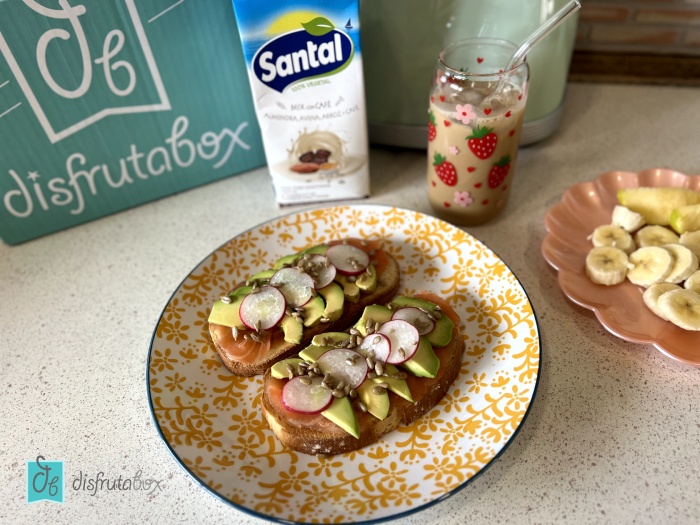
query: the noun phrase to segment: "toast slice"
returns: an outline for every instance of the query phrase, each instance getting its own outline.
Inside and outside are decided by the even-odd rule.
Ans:
[[[421,293],[413,297],[420,300],[429,301],[439,306],[443,315],[453,322],[448,342],[442,346],[434,346],[434,353],[439,360],[439,367],[433,377],[420,377],[410,373],[404,374],[412,402],[391,390],[386,391],[390,405],[385,417],[381,420],[358,406],[357,399],[351,400],[357,423],[357,434],[352,436],[353,428],[345,429],[347,423],[338,421],[324,412],[316,414],[299,414],[288,409],[282,399],[282,390],[289,378],[280,378],[279,370],[291,360],[281,362],[273,369],[266,371],[261,401],[264,416],[270,427],[280,441],[289,448],[302,453],[330,455],[353,451],[376,442],[384,435],[402,425],[408,425],[429,411],[444,397],[460,371],[465,344],[459,330],[459,318],[451,307],[443,300],[433,294]],[[301,353],[304,358],[315,350],[310,348]],[[365,381],[382,382],[382,377],[371,379]],[[338,400],[333,400],[332,408]],[[353,398],[348,394],[347,399]]]
[[[209,331],[213,344],[222,362],[230,372],[239,376],[249,376],[260,375],[277,362],[297,353],[308,345],[314,336],[323,332],[347,330],[361,314],[366,305],[378,303],[386,303],[396,294],[400,279],[400,269],[394,257],[381,248],[381,242],[355,239],[329,242],[327,246],[343,243],[360,248],[368,254],[376,279],[376,284],[365,290],[353,288],[353,292],[343,294],[342,312],[336,312],[333,319],[320,319],[310,326],[304,326],[300,338],[295,342],[291,342],[283,330],[283,323],[267,331],[261,339],[254,331],[239,327],[233,330],[231,326],[211,322],[212,317],[210,314]],[[339,274],[335,283],[344,291],[356,280]],[[317,249],[316,253],[324,252]]]

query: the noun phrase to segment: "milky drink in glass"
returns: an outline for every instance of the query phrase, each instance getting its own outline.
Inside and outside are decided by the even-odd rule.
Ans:
[[[495,39],[473,39],[454,43],[441,53],[430,95],[428,150],[428,191],[430,203],[437,216],[458,225],[472,225],[484,223],[494,218],[503,211],[510,193],[527,98],[528,67],[526,63],[522,63],[509,72],[502,71],[516,47],[511,43]]]

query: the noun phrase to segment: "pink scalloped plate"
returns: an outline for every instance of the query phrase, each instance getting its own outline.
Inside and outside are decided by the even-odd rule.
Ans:
[[[592,283],[585,274],[584,265],[586,255],[591,247],[588,237],[597,225],[610,224],[612,210],[617,201],[617,190],[624,188],[648,186],[659,187],[684,187],[700,192],[700,175],[690,176],[668,169],[649,169],[639,172],[612,171],[602,174],[593,181],[575,185],[565,191],[560,202],[547,211],[544,222],[548,234],[541,245],[542,253],[547,262],[558,271],[558,281],[564,294],[575,303],[593,311],[602,325],[617,337],[636,343],[650,344],[672,359],[693,366],[700,366],[700,332],[687,331],[659,318],[646,307],[642,300],[643,289],[629,282],[614,286],[603,286]]]

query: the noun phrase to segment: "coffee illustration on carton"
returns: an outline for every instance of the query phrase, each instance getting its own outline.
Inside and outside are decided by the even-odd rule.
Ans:
[[[293,3],[276,0],[265,4],[249,0],[233,0],[269,168],[278,203],[285,204],[366,197],[369,193],[368,151],[362,69],[357,22],[357,1],[337,0],[298,7]],[[339,28],[335,22],[344,24]]]

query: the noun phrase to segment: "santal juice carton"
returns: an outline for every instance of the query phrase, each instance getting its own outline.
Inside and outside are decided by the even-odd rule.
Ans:
[[[265,152],[278,203],[282,205],[364,197],[369,195],[368,147],[362,64],[360,51],[358,5],[356,0],[333,0],[299,3],[279,0],[260,2],[256,0],[233,0],[234,7]]]

